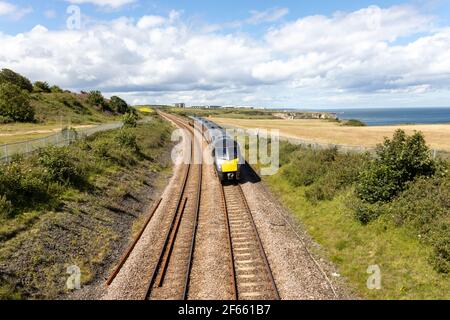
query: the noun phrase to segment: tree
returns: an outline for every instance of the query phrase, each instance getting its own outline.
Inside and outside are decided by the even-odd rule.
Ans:
[[[0,84],[5,83],[11,83],[17,86],[26,91],[31,92],[33,91],[33,86],[29,79],[9,69],[2,69],[2,71],[0,71]]]
[[[30,99],[29,94],[18,86],[8,82],[0,84],[0,116],[10,119],[14,121],[25,122],[33,121],[35,116],[34,110],[30,104]]]
[[[121,98],[116,96],[112,96],[110,100],[110,106],[113,111],[118,112],[116,113],[124,114],[129,111],[129,107],[127,103],[122,99]]]
[[[100,91],[90,91],[88,94],[87,101],[90,105],[101,109],[102,111],[109,110],[110,110],[109,106],[107,102]]]
[[[374,203],[382,201],[386,202],[389,201],[405,189],[407,182],[411,181],[418,177],[425,176],[432,176],[436,171],[438,166],[437,162],[433,160],[430,149],[427,146],[423,134],[419,132],[415,132],[412,136],[407,136],[403,130],[397,130],[392,139],[386,138],[383,144],[377,146],[377,158],[373,161],[361,172],[356,190],[358,195],[361,199],[370,203]]]
[[[51,91],[51,89],[48,83],[46,82],[40,81],[36,81],[34,84],[33,92],[41,92],[50,93]]]

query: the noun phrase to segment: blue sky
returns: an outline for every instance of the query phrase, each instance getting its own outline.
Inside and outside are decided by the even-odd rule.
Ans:
[[[0,52],[0,67],[8,67],[23,73],[33,80],[46,80],[73,90],[100,89],[107,95],[120,94],[132,103],[167,103],[182,101],[192,104],[227,104],[275,107],[299,107],[310,108],[384,106],[441,106],[450,104],[450,0],[414,1],[255,1],[173,0],[169,1],[135,0],[50,0],[46,1],[0,0],[0,40],[4,45],[4,53]],[[81,29],[67,30],[67,7],[74,4],[81,9]]]

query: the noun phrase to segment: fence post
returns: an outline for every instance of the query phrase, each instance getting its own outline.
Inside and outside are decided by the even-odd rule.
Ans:
[[[4,146],[4,151],[6,159],[6,162],[9,162],[8,146],[6,143]]]

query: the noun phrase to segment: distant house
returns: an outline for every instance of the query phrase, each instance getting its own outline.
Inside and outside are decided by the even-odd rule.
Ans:
[[[186,104],[184,103],[175,103],[175,107],[178,108],[186,108]]]

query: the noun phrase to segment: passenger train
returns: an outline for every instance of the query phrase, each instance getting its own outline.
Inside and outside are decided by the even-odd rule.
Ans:
[[[233,180],[237,181],[241,179],[241,174],[245,161],[241,153],[239,144],[234,139],[227,135],[226,130],[215,123],[206,119],[197,117],[191,117],[197,124],[201,126],[205,137],[210,144],[214,161],[214,166],[219,177],[222,182],[229,180]]]

